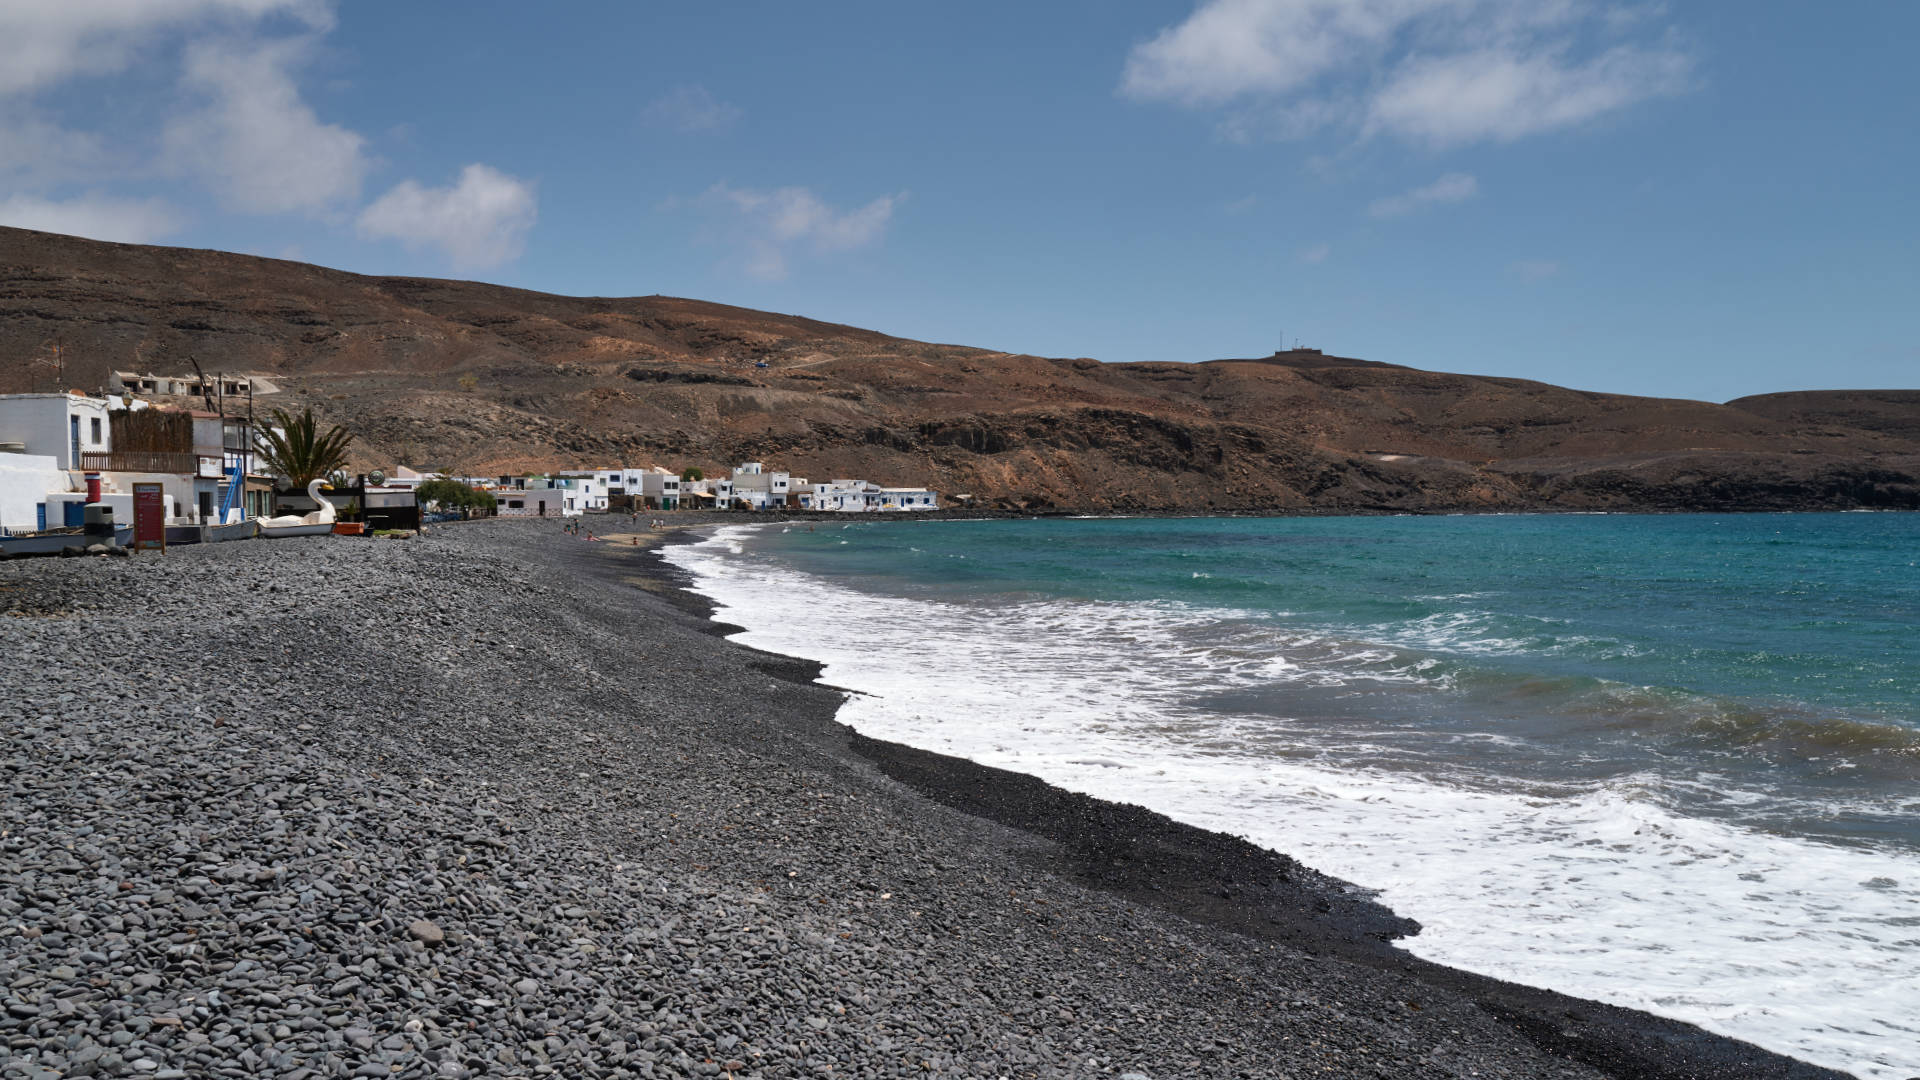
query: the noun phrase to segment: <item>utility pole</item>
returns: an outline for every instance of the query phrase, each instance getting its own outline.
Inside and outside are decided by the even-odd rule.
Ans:
[[[35,358],[33,362],[36,366],[53,368],[55,372],[55,381],[54,392],[64,392],[65,388],[63,345],[57,337],[48,347],[53,355],[51,359],[44,357]]]
[[[207,407],[208,411],[219,412],[214,400],[213,393],[214,388],[209,385],[206,375],[199,364],[196,357],[190,355],[189,360],[192,365],[201,386],[203,400]]]

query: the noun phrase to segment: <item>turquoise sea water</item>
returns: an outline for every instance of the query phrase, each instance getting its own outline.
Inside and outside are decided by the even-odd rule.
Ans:
[[[737,530],[678,555],[755,645],[826,661],[825,681],[864,691],[842,717],[869,732],[1002,765],[1268,843],[1370,887],[1428,928],[1409,946],[1438,960],[1668,1013],[1870,1077],[1920,1073],[1920,1006],[1910,974],[1920,959],[1920,515],[1840,514],[1275,519],[1097,519],[930,523],[888,520]]]

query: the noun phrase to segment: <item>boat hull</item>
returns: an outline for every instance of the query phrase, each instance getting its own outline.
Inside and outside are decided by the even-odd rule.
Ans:
[[[55,555],[66,549],[82,550],[99,539],[81,532],[43,533],[0,537],[0,557],[11,557],[37,555]],[[128,524],[115,527],[115,543],[123,547],[132,542],[133,526]]]
[[[259,535],[265,538],[281,538],[328,535],[333,532],[333,523],[320,523],[283,526],[258,525]]]
[[[257,522],[254,519],[221,525],[203,526],[203,541],[211,543],[251,539],[259,533]]]

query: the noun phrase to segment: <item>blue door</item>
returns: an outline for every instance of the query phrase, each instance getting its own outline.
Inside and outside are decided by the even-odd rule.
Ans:
[[[47,512],[45,502],[36,504],[36,531],[45,531],[47,524]]]
[[[85,524],[85,505],[78,502],[68,501],[63,503],[63,524],[67,527],[79,527]]]
[[[70,440],[71,458],[68,468],[73,469],[82,469],[81,452],[80,419],[76,416],[70,416]]]

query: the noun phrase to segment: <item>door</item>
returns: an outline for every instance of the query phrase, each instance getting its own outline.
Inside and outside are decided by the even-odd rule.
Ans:
[[[70,458],[69,469],[82,469],[81,449],[80,417],[70,415]]]
[[[213,523],[213,492],[205,490],[198,492],[199,510],[199,519],[203,525]]]

